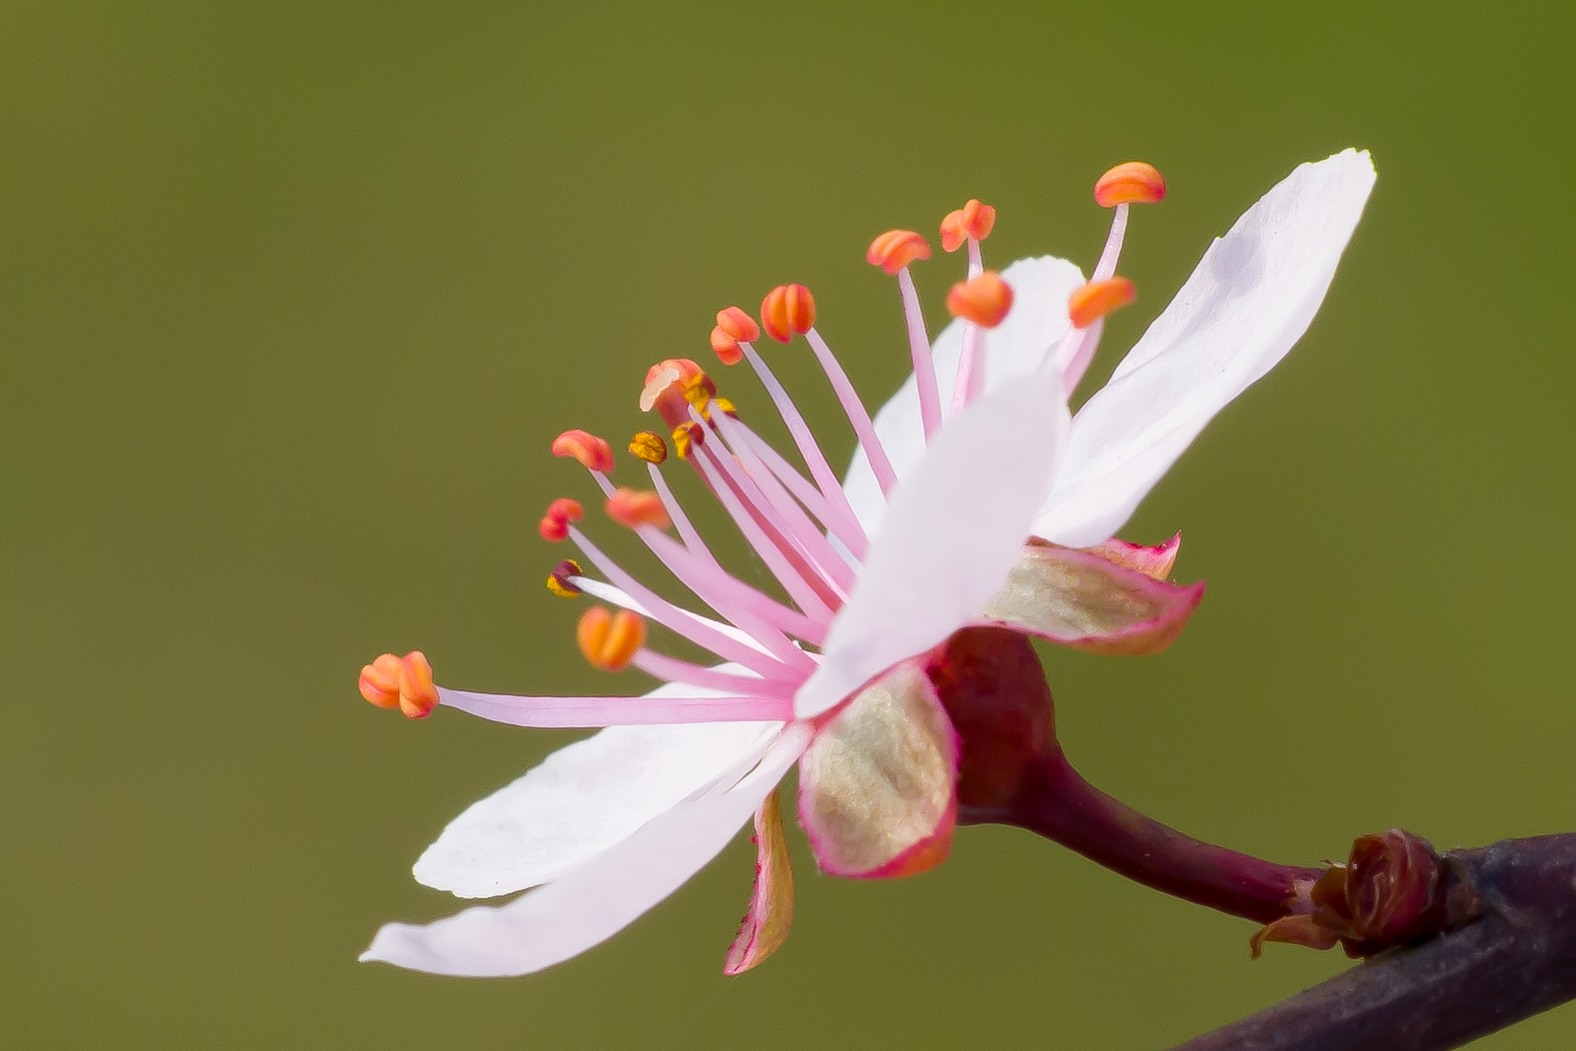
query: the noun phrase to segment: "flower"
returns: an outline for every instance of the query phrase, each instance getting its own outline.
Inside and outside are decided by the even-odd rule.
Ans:
[[[1166,583],[1178,541],[1150,549],[1110,537],[1211,415],[1287,353],[1318,307],[1374,177],[1366,155],[1351,151],[1295,171],[1211,247],[1181,294],[1074,419],[1066,402],[1098,346],[1103,316],[1132,298],[1131,285],[1113,275],[1131,204],[1163,197],[1163,181],[1148,165],[1123,165],[1101,180],[1096,196],[1116,208],[1111,237],[1090,281],[1061,259],[1023,260],[998,275],[983,269],[980,246],[996,213],[975,200],[942,222],[944,248],[968,247],[969,275],[948,298],[957,320],[931,347],[907,265],[930,254],[920,235],[895,230],[874,241],[867,259],[899,278],[916,374],[872,421],[815,324],[815,302],[801,285],[779,286],[763,300],[760,324],[736,307],[720,312],[710,343],[725,365],[748,360],[781,414],[807,468],[807,478],[751,429],[695,362],[675,358],[652,367],[640,405],[663,416],[677,450],[717,498],[791,601],[785,602],[726,573],[684,512],[661,472],[667,445],[654,431],[637,434],[629,449],[647,464],[651,490],[614,487],[610,444],[583,431],[564,432],[552,450],[585,465],[605,495],[608,515],[632,530],[717,619],[668,601],[613,561],[579,527],[581,504],[557,499],[540,525],[543,538],[572,540],[600,579],[565,559],[548,580],[556,595],[588,594],[621,609],[587,611],[578,634],[582,652],[598,668],[633,666],[668,682],[645,697],[524,698],[436,688],[423,655],[385,656],[362,670],[366,699],[422,718],[438,704],[517,726],[606,726],[462,813],[414,866],[419,881],[470,898],[538,888],[502,906],[480,906],[424,926],[385,924],[363,957],[442,974],[527,974],[595,946],[664,898],[719,852],[753,813],[758,854],[756,889],[726,968],[735,974],[765,959],[786,937],[793,895],[775,785],[796,761],[800,767],[799,815],[823,870],[856,878],[906,875],[933,867],[948,855],[957,803],[959,742],[924,659],[963,627],[991,624],[1100,652],[1147,653],[1170,644],[1203,592]],[[763,330],[780,343],[802,334],[821,364],[860,442],[846,483],[839,483],[804,419],[753,344]],[[647,647],[646,619],[714,653],[720,664],[699,666]]]

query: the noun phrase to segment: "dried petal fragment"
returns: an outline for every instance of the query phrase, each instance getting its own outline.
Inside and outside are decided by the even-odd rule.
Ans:
[[[781,813],[779,790],[773,789],[755,813],[755,842],[757,846],[756,876],[750,906],[735,940],[728,950],[724,971],[728,975],[735,975],[754,968],[775,952],[786,940],[791,923],[794,899],[794,884]]]
[[[1003,623],[1062,644],[1097,653],[1120,655],[1160,652],[1178,635],[1203,595],[1203,581],[1187,587],[1165,583],[1091,552],[1033,543],[1023,549],[1002,590],[986,605],[981,615],[986,621]]]
[[[1155,546],[1135,544],[1113,537],[1096,546],[1084,549],[1118,564],[1145,574],[1153,579],[1164,581],[1170,574],[1179,550],[1180,536],[1179,532],[1162,544]]]
[[[925,871],[944,860],[949,851],[956,809],[958,741],[933,687],[917,664],[906,661],[856,695],[817,736],[800,761],[799,815],[822,869],[834,875],[869,878],[894,877]]]

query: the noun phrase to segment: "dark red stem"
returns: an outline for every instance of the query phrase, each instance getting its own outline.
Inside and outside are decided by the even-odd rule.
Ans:
[[[965,823],[993,822],[1017,825],[1059,843],[1128,878],[1182,899],[1263,924],[1308,909],[1307,891],[1324,869],[1274,864],[1243,853],[1196,840],[1142,814],[1094,787],[1074,770],[1059,747],[1054,747],[1030,765],[1016,795],[1006,806],[997,808],[967,808],[959,817]]]

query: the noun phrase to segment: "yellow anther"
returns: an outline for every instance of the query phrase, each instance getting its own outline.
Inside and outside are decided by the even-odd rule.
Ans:
[[[1069,319],[1076,328],[1085,328],[1134,300],[1136,291],[1132,282],[1122,277],[1114,277],[1107,280],[1090,282],[1076,290],[1069,296],[1068,307]]]
[[[401,658],[385,653],[361,670],[359,685],[363,697],[377,707],[398,708],[408,717],[414,719],[426,718],[440,701],[434,682],[430,665],[421,651],[412,651]]]
[[[659,494],[653,491],[618,488],[607,498],[605,506],[607,514],[616,522],[631,528],[653,526],[659,529],[666,529],[672,524]]]
[[[718,411],[732,418],[738,418],[737,410],[731,400],[720,397],[713,397],[701,410],[704,418],[710,420],[712,411]]]
[[[1126,203],[1156,203],[1164,199],[1166,191],[1165,180],[1156,168],[1144,162],[1126,162],[1112,168],[1099,178],[1094,189],[1095,201],[1104,208]]]
[[[603,606],[591,606],[582,616],[577,627],[577,642],[582,653],[592,666],[601,670],[616,671],[627,666],[645,641],[646,631],[644,618],[625,609],[612,614]]]
[[[672,435],[675,453],[681,459],[686,459],[690,454],[692,445],[698,446],[704,443],[704,432],[694,421],[687,421],[674,428]]]
[[[576,560],[565,559],[557,565],[547,578],[546,585],[548,590],[559,597],[572,598],[582,593],[581,589],[572,582],[570,578],[582,575],[582,569]]]
[[[630,452],[638,458],[649,463],[661,465],[667,457],[668,451],[665,441],[656,432],[640,431],[632,437],[628,446]]]

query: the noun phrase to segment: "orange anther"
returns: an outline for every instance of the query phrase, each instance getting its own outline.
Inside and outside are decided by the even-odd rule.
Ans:
[[[955,316],[963,318],[985,328],[994,328],[1005,318],[1012,306],[1014,297],[1012,288],[995,271],[986,271],[971,280],[955,284],[949,292],[947,300],[948,309]]]
[[[569,523],[583,519],[583,507],[576,501],[569,498],[559,498],[551,503],[539,524],[539,533],[543,539],[551,541],[561,541],[567,537]]]
[[[668,426],[672,427],[689,418],[689,405],[703,410],[709,400],[716,392],[715,384],[695,362],[689,359],[669,359],[652,366],[648,373],[645,387],[640,398],[641,411],[657,410]]]
[[[582,568],[575,560],[565,559],[557,565],[547,578],[546,584],[547,590],[560,597],[571,598],[582,594],[582,590],[570,578],[582,575]]]
[[[867,252],[867,263],[881,267],[887,274],[894,275],[915,260],[925,260],[931,258],[931,248],[927,241],[917,232],[902,230],[891,230],[873,240]]]
[[[1122,277],[1114,277],[1107,280],[1090,282],[1071,293],[1068,303],[1068,317],[1076,328],[1085,328],[1134,300],[1136,290],[1132,282]]]
[[[687,421],[674,428],[672,435],[675,451],[680,459],[686,459],[690,454],[692,446],[699,446],[704,444],[705,438],[704,432],[699,425],[692,421]]]
[[[359,681],[360,692],[367,701],[381,708],[395,708],[399,706],[398,678],[400,660],[392,654],[382,654],[372,663],[364,666],[361,670]]]
[[[649,463],[660,465],[667,458],[668,450],[665,442],[656,432],[642,431],[635,434],[631,439],[628,446],[629,451],[638,458]]]
[[[815,306],[810,291],[802,284],[776,286],[764,299],[761,310],[761,326],[769,336],[778,342],[787,343],[795,332],[803,334],[813,326],[815,318]]]
[[[577,642],[582,653],[593,667],[608,671],[617,671],[627,666],[645,641],[646,631],[644,618],[625,609],[612,614],[603,606],[592,606],[582,615],[577,628]]]
[[[379,707],[401,709],[406,716],[413,719],[425,718],[440,701],[433,681],[430,664],[420,651],[413,651],[401,658],[385,653],[360,671],[360,691],[365,699]]]
[[[739,342],[750,342],[759,338],[760,328],[751,317],[738,307],[731,306],[717,313],[717,323],[711,334],[710,341],[712,348],[723,364],[731,366],[742,360],[743,352]]]
[[[559,435],[552,444],[551,451],[556,456],[573,458],[589,470],[603,472],[613,470],[612,450],[608,442],[583,430],[568,430]]]
[[[1164,178],[1156,168],[1144,162],[1127,162],[1113,167],[1097,180],[1094,190],[1095,201],[1104,208],[1126,203],[1156,203],[1164,199],[1166,191]]]
[[[615,521],[628,527],[653,526],[659,529],[667,529],[671,523],[667,512],[658,493],[647,490],[634,490],[620,487],[607,497],[605,506],[607,514]]]
[[[963,208],[951,212],[943,219],[940,228],[944,250],[950,253],[958,249],[970,238],[980,242],[987,238],[994,226],[996,212],[994,208],[975,199],[970,199]]]

